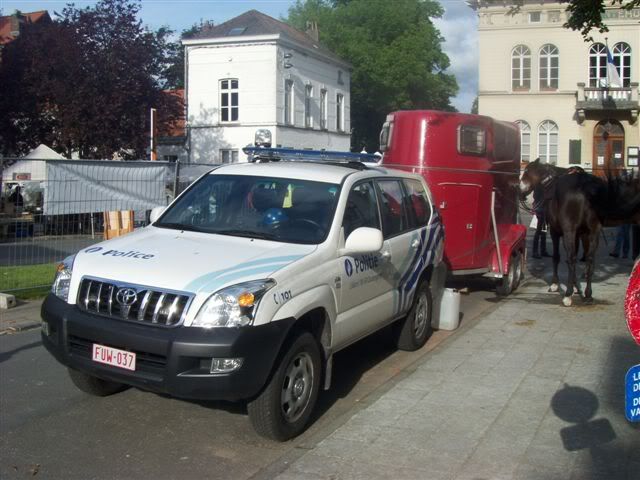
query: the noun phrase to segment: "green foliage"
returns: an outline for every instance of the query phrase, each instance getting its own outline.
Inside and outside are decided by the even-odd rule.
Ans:
[[[571,0],[566,9],[570,15],[569,19],[564,26],[573,30],[580,31],[585,41],[589,42],[594,41],[590,33],[595,29],[602,33],[609,32],[608,27],[603,21],[602,17],[605,11],[605,6],[619,6],[624,9],[630,10],[640,6],[640,0],[611,0],[608,2],[605,0]]]
[[[140,3],[128,0],[101,0],[93,6],[82,8],[68,5],[56,21],[46,24],[28,25],[16,40],[5,46],[0,67],[0,83],[3,87],[0,104],[0,152],[7,154],[23,154],[41,142],[68,156],[75,153],[84,158],[110,158],[116,153],[126,158],[142,157],[148,144],[149,109],[154,107],[161,111],[164,118],[174,118],[181,110],[175,99],[161,94],[170,30],[165,28],[152,32],[144,28],[138,18]]]
[[[400,109],[424,109],[454,110],[449,99],[457,93],[458,88],[454,77],[444,72],[449,66],[449,60],[440,47],[443,39],[430,19],[440,17],[443,11],[439,3],[432,0],[396,0],[392,2],[385,0],[298,0],[290,9],[287,21],[300,30],[305,30],[307,21],[318,22],[320,41],[337,55],[352,64],[351,97],[352,147],[359,149],[364,146],[370,151],[378,149],[378,134],[388,112]]]

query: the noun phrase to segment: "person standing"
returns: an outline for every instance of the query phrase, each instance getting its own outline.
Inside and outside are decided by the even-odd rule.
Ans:
[[[544,207],[544,185],[540,185],[534,189],[533,196],[533,207],[537,220],[536,230],[533,239],[533,252],[532,256],[537,259],[550,256],[547,251],[546,244],[546,223]]]
[[[622,258],[628,258],[629,253],[630,241],[630,233],[631,225],[627,224],[617,226],[617,230],[615,244],[613,250],[610,254],[610,256],[617,258],[622,255]]]

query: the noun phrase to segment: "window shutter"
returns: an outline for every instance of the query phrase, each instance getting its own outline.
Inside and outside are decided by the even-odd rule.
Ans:
[[[569,140],[569,164],[581,164],[581,140]]]

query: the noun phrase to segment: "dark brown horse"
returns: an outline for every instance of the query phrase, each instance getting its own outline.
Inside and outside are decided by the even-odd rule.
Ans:
[[[524,198],[540,184],[545,187],[544,208],[553,244],[553,275],[550,291],[558,291],[559,242],[562,237],[567,257],[568,273],[567,287],[563,301],[564,306],[571,306],[574,288],[579,291],[579,285],[576,279],[576,260],[578,245],[581,240],[584,248],[586,267],[585,266],[586,286],[583,297],[586,302],[592,302],[592,279],[595,253],[598,247],[599,235],[603,225],[609,226],[625,223],[637,223],[640,218],[640,182],[632,175],[627,177],[610,175],[604,178],[589,174],[580,168],[565,169],[542,163],[537,160],[528,164],[523,173],[520,182],[521,198]]]

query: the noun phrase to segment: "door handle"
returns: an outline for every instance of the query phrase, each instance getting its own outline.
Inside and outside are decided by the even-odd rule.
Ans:
[[[411,248],[416,249],[420,245],[420,241],[418,239],[414,239],[411,244]]]
[[[391,259],[391,252],[387,250],[381,253],[381,260],[383,261],[387,261]]]

